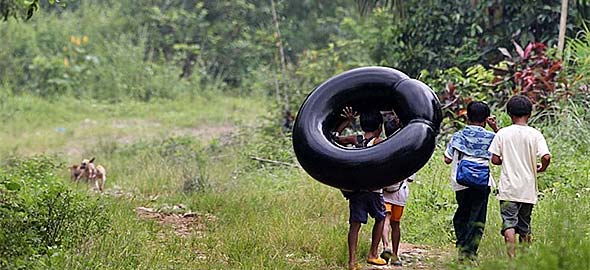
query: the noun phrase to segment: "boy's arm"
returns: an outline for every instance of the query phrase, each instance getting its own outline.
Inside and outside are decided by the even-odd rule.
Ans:
[[[492,154],[492,156],[491,160],[492,164],[497,165],[502,165],[502,161],[501,157],[495,154]]]
[[[548,146],[545,139],[541,133],[539,131],[539,135],[537,148],[537,152],[536,154],[541,157],[541,163],[539,167],[538,165],[537,172],[543,172],[546,170],[550,163],[551,157]]]
[[[500,135],[496,135],[493,139],[488,149],[488,151],[492,154],[491,157],[491,163],[495,165],[502,165],[502,159],[501,155],[502,155],[501,143],[500,141],[501,139]]]
[[[444,156],[444,160],[445,164],[451,164],[452,163],[452,159],[451,159],[446,156]]]
[[[541,163],[539,167],[538,165],[537,172],[544,172],[550,164],[551,156],[550,154],[545,154],[541,159]]]
[[[357,143],[357,137],[356,135],[352,135],[350,136],[335,136],[334,139],[337,142],[342,145],[350,145],[348,144],[356,145]]]
[[[487,124],[491,127],[494,133],[497,133],[499,129],[497,125],[496,118],[495,116],[491,116],[486,119]]]
[[[350,107],[345,107],[342,112],[341,116],[345,118],[345,120],[336,128],[335,132],[336,132],[339,134],[343,130],[353,121],[358,114],[357,112],[353,111],[354,110]]]
[[[446,150],[445,150],[443,155],[444,157],[443,162],[444,160],[445,164],[451,164],[452,162],[453,155],[454,153],[454,149],[452,148],[450,142],[447,146]]]

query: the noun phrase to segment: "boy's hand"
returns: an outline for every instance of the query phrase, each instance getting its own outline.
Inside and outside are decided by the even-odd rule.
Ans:
[[[537,166],[537,172],[542,172],[546,171],[546,170],[550,163],[551,158],[550,154],[545,154],[541,159],[541,163],[538,163]]]
[[[487,124],[491,127],[494,132],[497,132],[499,130],[497,126],[496,116],[495,118],[494,114],[486,119]]]
[[[358,115],[358,113],[354,111],[351,107],[345,107],[342,112],[341,116],[345,118],[349,121],[353,121]]]

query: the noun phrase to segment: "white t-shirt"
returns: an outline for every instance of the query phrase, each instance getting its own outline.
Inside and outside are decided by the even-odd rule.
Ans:
[[[490,146],[489,151],[494,154],[502,158],[502,166],[497,199],[502,200],[535,204],[537,200],[538,187],[537,186],[537,158],[550,154],[546,141],[541,132],[532,127],[519,125],[512,125],[498,131]]]
[[[401,206],[405,206],[407,199],[409,195],[409,187],[406,179],[398,183],[389,186],[383,189],[383,197],[385,202],[388,203]],[[415,173],[407,179],[415,180]],[[387,190],[392,190],[395,192],[390,192]]]

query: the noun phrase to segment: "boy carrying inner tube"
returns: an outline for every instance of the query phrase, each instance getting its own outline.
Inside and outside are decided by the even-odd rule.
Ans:
[[[375,221],[372,231],[371,245],[366,262],[373,265],[386,265],[388,262],[378,256],[378,247],[381,239],[385,217],[385,208],[382,190],[341,190],[346,199],[349,201],[349,208],[350,212],[349,221],[348,244],[349,258],[348,263],[351,270],[361,269],[363,267],[356,263],[356,251],[361,224],[366,224],[368,220],[367,214],[376,220]],[[361,128],[364,132],[362,136],[351,136],[343,137],[335,136],[334,140],[342,144],[352,144],[358,147],[369,147],[378,143],[383,139],[379,137],[382,131],[383,118],[380,112],[375,110],[361,114],[360,119]],[[345,108],[343,116],[348,120],[337,128],[336,133],[341,131],[353,120],[356,114],[351,108]]]

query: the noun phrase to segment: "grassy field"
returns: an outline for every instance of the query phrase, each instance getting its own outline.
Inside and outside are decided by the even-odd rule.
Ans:
[[[265,101],[245,98],[213,97],[182,101],[158,101],[150,103],[125,103],[113,105],[67,99],[48,101],[27,97],[16,97],[1,103],[3,127],[0,137],[0,156],[4,158],[15,155],[51,154],[69,164],[94,155],[108,170],[107,190],[103,196],[95,195],[106,205],[105,210],[110,221],[103,234],[96,236],[78,248],[55,254],[44,260],[42,268],[59,269],[344,269],[347,258],[346,242],[348,207],[340,192],[314,181],[299,168],[261,163],[251,160],[251,156],[271,157],[294,163],[288,139],[266,134],[255,126],[267,121]],[[408,257],[417,261],[407,263],[408,267],[460,269],[469,268],[494,269],[589,269],[590,262],[590,230],[588,226],[590,202],[588,146],[566,138],[562,134],[589,134],[586,127],[564,120],[543,128],[554,156],[552,167],[539,179],[542,198],[533,213],[534,244],[531,248],[519,250],[517,259],[510,261],[505,258],[503,239],[499,233],[501,223],[497,199],[490,198],[487,226],[481,247],[479,265],[456,265],[451,219],[455,207],[453,194],[448,184],[449,168],[442,161],[440,148],[413,182],[402,226],[402,242],[418,245],[426,251],[419,257]],[[369,225],[362,228],[358,258],[363,258],[368,250]],[[87,185],[69,183],[73,188],[83,192],[90,192]],[[68,173],[65,167],[59,173],[67,183]]]

